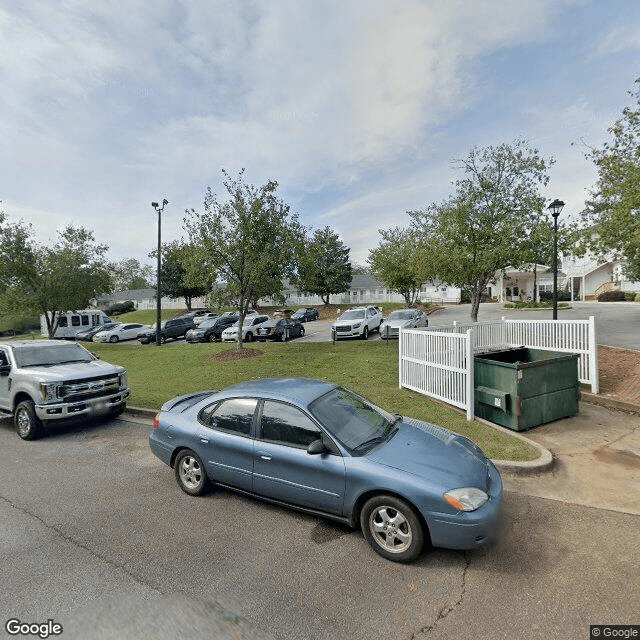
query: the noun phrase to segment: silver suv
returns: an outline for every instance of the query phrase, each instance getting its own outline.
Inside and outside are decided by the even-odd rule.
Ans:
[[[336,339],[352,337],[360,337],[366,340],[371,332],[376,331],[380,332],[380,327],[383,321],[382,315],[379,309],[375,307],[370,306],[351,309],[344,312],[332,326],[332,331]]]

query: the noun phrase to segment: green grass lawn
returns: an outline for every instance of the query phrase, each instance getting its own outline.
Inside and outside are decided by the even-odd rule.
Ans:
[[[440,425],[462,434],[477,443],[489,458],[507,460],[531,460],[538,457],[537,450],[518,439],[502,433],[477,421],[468,422],[465,415],[417,393],[398,387],[398,346],[396,342],[381,342],[344,341],[337,343],[257,343],[244,348],[256,348],[262,352],[260,356],[225,362],[213,360],[211,356],[236,347],[222,344],[200,344],[168,343],[160,347],[154,345],[90,343],[88,347],[106,361],[124,366],[127,370],[132,394],[129,405],[156,409],[173,397],[196,390],[209,389],[216,390],[246,379],[279,376],[299,376],[324,379],[352,388],[389,412],[398,413]]]

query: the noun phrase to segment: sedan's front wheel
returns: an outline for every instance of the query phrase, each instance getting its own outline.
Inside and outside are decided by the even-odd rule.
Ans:
[[[424,534],[422,525],[413,508],[403,501],[392,496],[384,495],[379,495],[368,500],[361,511],[360,518],[361,527],[365,538],[370,545],[378,554],[392,561],[405,563],[415,560],[422,551],[424,540]]]
[[[175,473],[177,481],[181,489],[188,494],[194,496],[202,495],[207,487],[208,481],[202,461],[197,454],[190,450],[184,450],[179,453],[175,463]]]
[[[111,337],[110,335],[109,342],[112,343],[117,343],[119,340],[118,336],[114,335],[112,335]]]

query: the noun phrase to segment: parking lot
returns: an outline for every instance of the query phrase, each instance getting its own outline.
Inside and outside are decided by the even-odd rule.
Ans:
[[[588,637],[588,625],[605,621],[630,622],[640,608],[638,517],[507,492],[503,538],[493,546],[473,552],[431,551],[409,566],[384,561],[368,547],[361,533],[319,518],[290,511],[224,491],[215,491],[201,498],[190,498],[178,488],[171,470],[151,455],[146,439],[152,426],[146,421],[116,420],[59,428],[53,435],[30,443],[20,440],[6,420],[0,423],[3,464],[0,469],[1,609],[8,618],[35,621],[55,620],[64,626],[64,638],[184,638],[199,629],[205,638],[222,624],[216,637],[326,638],[419,637],[440,638],[509,638]]]

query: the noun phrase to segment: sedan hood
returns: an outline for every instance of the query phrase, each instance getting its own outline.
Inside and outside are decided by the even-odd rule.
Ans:
[[[405,417],[398,432],[385,444],[368,455],[369,459],[388,467],[417,475],[443,487],[458,488],[471,486],[487,491],[488,462],[480,448],[466,438],[441,427]]]
[[[403,319],[395,320],[386,320],[384,324],[392,328],[398,329],[407,327],[412,324],[412,320],[407,319]]]

